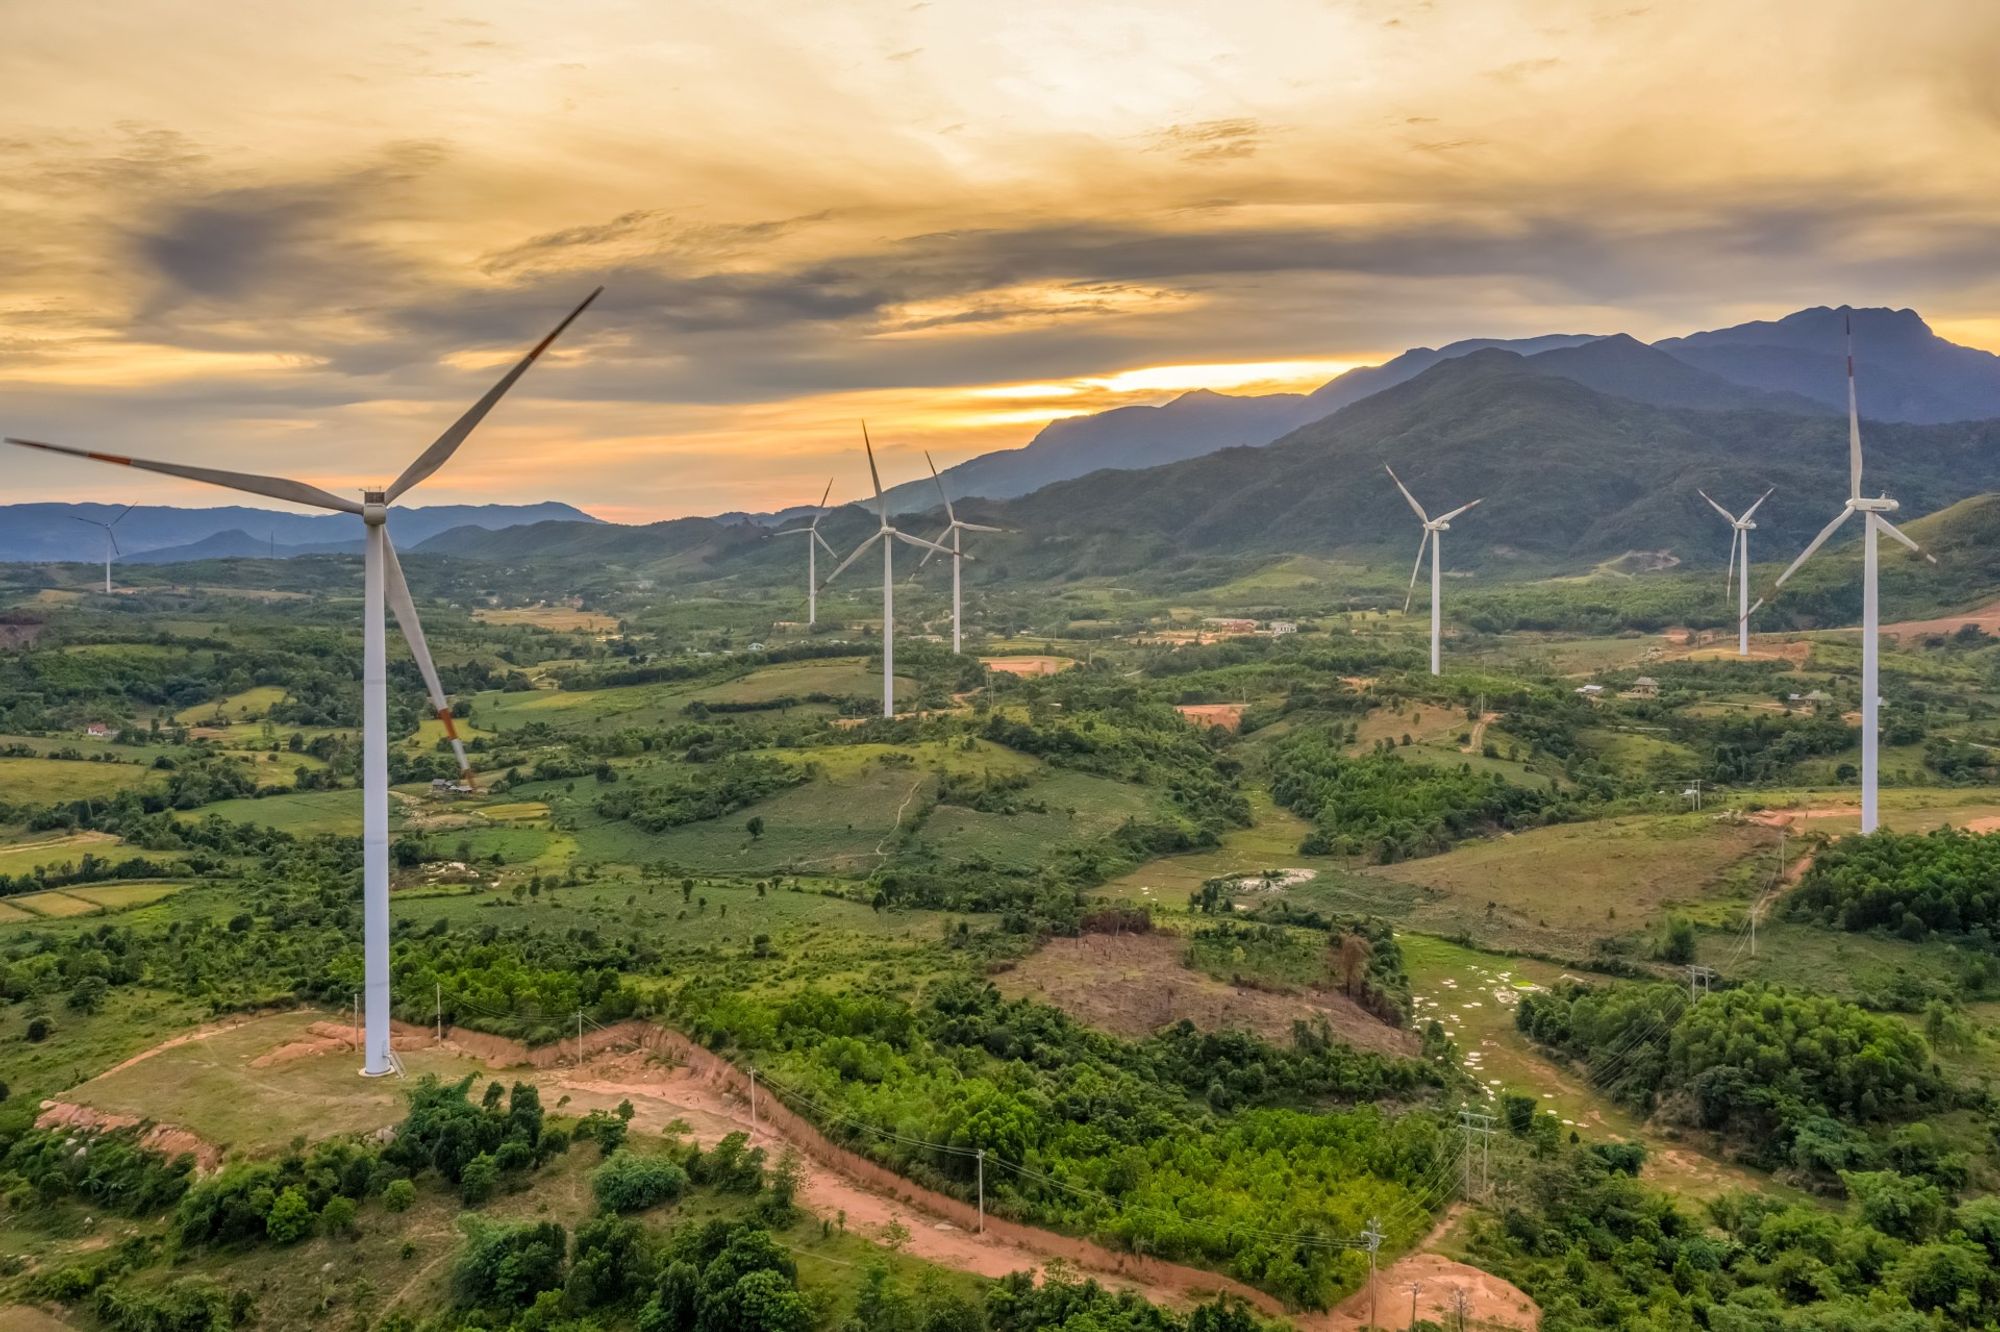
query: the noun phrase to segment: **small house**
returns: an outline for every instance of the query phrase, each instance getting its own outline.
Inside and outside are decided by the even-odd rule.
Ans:
[[[1628,692],[1630,697],[1645,699],[1653,699],[1659,696],[1659,682],[1652,677],[1642,676],[1635,679],[1631,688]]]

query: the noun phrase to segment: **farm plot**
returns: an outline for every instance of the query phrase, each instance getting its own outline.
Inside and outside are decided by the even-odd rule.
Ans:
[[[103,908],[99,904],[59,891],[51,890],[42,892],[19,895],[6,899],[12,906],[32,913],[36,916],[60,919],[101,912]]]
[[[1586,956],[1599,940],[1657,928],[1670,908],[1694,904],[1724,885],[1728,870],[1755,853],[1769,854],[1776,839],[1772,830],[1748,823],[1718,821],[1704,814],[1634,816],[1541,828],[1463,844],[1444,854],[1368,870],[1370,876],[1427,890],[1406,919],[1412,927],[1512,947],[1570,956]]]
[[[97,905],[107,911],[120,911],[146,905],[165,899],[180,891],[186,884],[180,881],[150,880],[73,887],[65,890],[69,895]]]
[[[0,792],[5,792],[10,801],[23,804],[51,804],[83,799],[97,799],[146,785],[159,775],[140,763],[64,760],[34,757],[0,758]]]
[[[295,834],[338,833],[357,835],[361,832],[362,794],[354,789],[277,794],[261,798],[241,798],[222,801],[183,813],[181,817],[199,819],[214,815],[229,821],[259,823]],[[392,830],[401,823],[398,802],[391,800],[390,815]]]
[[[1154,799],[1146,789],[1087,773],[1054,772],[1015,794],[1019,813],[992,813],[954,805],[938,805],[925,821],[918,841],[921,847],[945,859],[1026,870],[1046,861],[1053,847],[1096,841],[1110,834],[1129,818],[1143,817],[1154,808]]]

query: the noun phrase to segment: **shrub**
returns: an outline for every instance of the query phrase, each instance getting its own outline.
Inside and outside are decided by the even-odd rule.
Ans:
[[[290,1244],[307,1236],[312,1231],[313,1217],[304,1192],[295,1185],[280,1192],[271,1205],[265,1221],[267,1236],[277,1244]]]
[[[414,1204],[417,1195],[415,1185],[408,1179],[396,1179],[389,1184],[383,1194],[384,1204],[391,1213],[400,1213],[406,1211]]]
[[[600,1207],[607,1211],[624,1212],[643,1210],[679,1197],[688,1185],[688,1175],[680,1166],[662,1157],[638,1156],[620,1149],[611,1155],[591,1176],[591,1187]]]

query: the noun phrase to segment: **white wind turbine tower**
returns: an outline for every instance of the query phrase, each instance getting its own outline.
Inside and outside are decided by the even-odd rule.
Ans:
[[[1750,615],[1748,540],[1749,532],[1757,527],[1752,516],[1775,488],[1770,488],[1739,517],[1731,514],[1703,491],[1697,491],[1732,527],[1730,566],[1725,579],[1737,582],[1739,606],[1739,656],[1748,656],[1748,620]]]
[[[826,501],[833,483],[831,478],[812,518],[806,526],[787,529],[775,535],[803,534],[808,536],[808,628],[816,623],[816,604],[819,585],[816,575],[816,554],[818,548],[826,548],[830,556],[836,553],[817,530],[819,523],[826,513]]]
[[[958,520],[933,461],[926,450],[925,457],[936,483],[948,517],[948,525],[936,540],[941,544],[948,535],[951,539],[949,550],[952,563],[953,653],[960,654],[962,643],[961,616],[961,560],[969,557],[962,553],[960,533],[966,531],[997,533],[1004,529]],[[918,564],[920,569],[937,552],[929,550]]]
[[[890,523],[870,440],[863,423],[864,442],[879,513],[879,527],[839,564],[819,586],[826,586],[877,541],[882,543],[883,565],[883,615],[882,638],[883,660],[883,717],[894,717],[893,645],[894,641],[893,550],[896,539],[937,553],[952,554],[950,550],[935,543],[900,531]]]
[[[1933,563],[1937,561],[1883,516],[1899,509],[1898,503],[1884,495],[1865,499],[1861,493],[1863,462],[1853,366],[1851,315],[1846,322],[1850,493],[1840,513],[1824,528],[1773,584],[1773,594],[1813,555],[1852,514],[1862,513],[1864,521],[1863,622],[1862,639],[1862,793],[1861,832],[1873,833],[1878,825],[1879,731],[1879,691],[1878,536],[1885,533]],[[1749,609],[1753,610],[1764,603],[1762,598]]]
[[[463,779],[470,780],[470,770],[386,526],[389,505],[444,464],[510,388],[600,292],[600,287],[571,312],[491,389],[405,469],[386,490],[366,490],[358,502],[299,481],[106,454],[10,437],[6,442],[186,478],[286,501],[360,516],[364,523],[363,797],[365,1026],[364,1076],[381,1076],[398,1070],[390,1042],[387,715],[384,601],[393,609],[423,678],[436,714],[450,738]]]
[[[114,555],[123,555],[115,540],[113,529],[136,505],[129,504],[119,514],[108,523],[76,515],[67,515],[74,520],[99,528],[103,531],[105,540],[103,551],[104,573],[104,591],[107,596],[113,592],[111,567]]]
[[[1430,518],[1419,503],[1386,463],[1385,469],[1423,525],[1423,531],[1406,601],[1406,614],[1413,599],[1414,588],[1428,548],[1431,559],[1431,597],[1430,670],[1433,675],[1441,674],[1440,656],[1441,624],[1441,534],[1449,529],[1450,521],[1484,500],[1476,499],[1434,519]]]

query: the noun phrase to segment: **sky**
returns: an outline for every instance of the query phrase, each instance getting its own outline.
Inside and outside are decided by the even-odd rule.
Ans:
[[[881,448],[885,482],[1027,440],[1050,419],[1202,389],[1307,389],[1353,366],[1462,337],[1624,331],[1648,339],[1826,304],[1914,306],[1951,339],[2000,351],[2000,7],[1982,2],[1500,0],[1007,0],[734,0],[189,5],[161,0],[14,0],[0,67],[0,432],[114,452],[286,475],[345,492],[393,477],[593,285],[607,292],[412,503],[566,501],[618,522],[781,506],[862,493],[861,420]],[[11,450],[0,461],[0,499],[225,504],[225,491]]]

